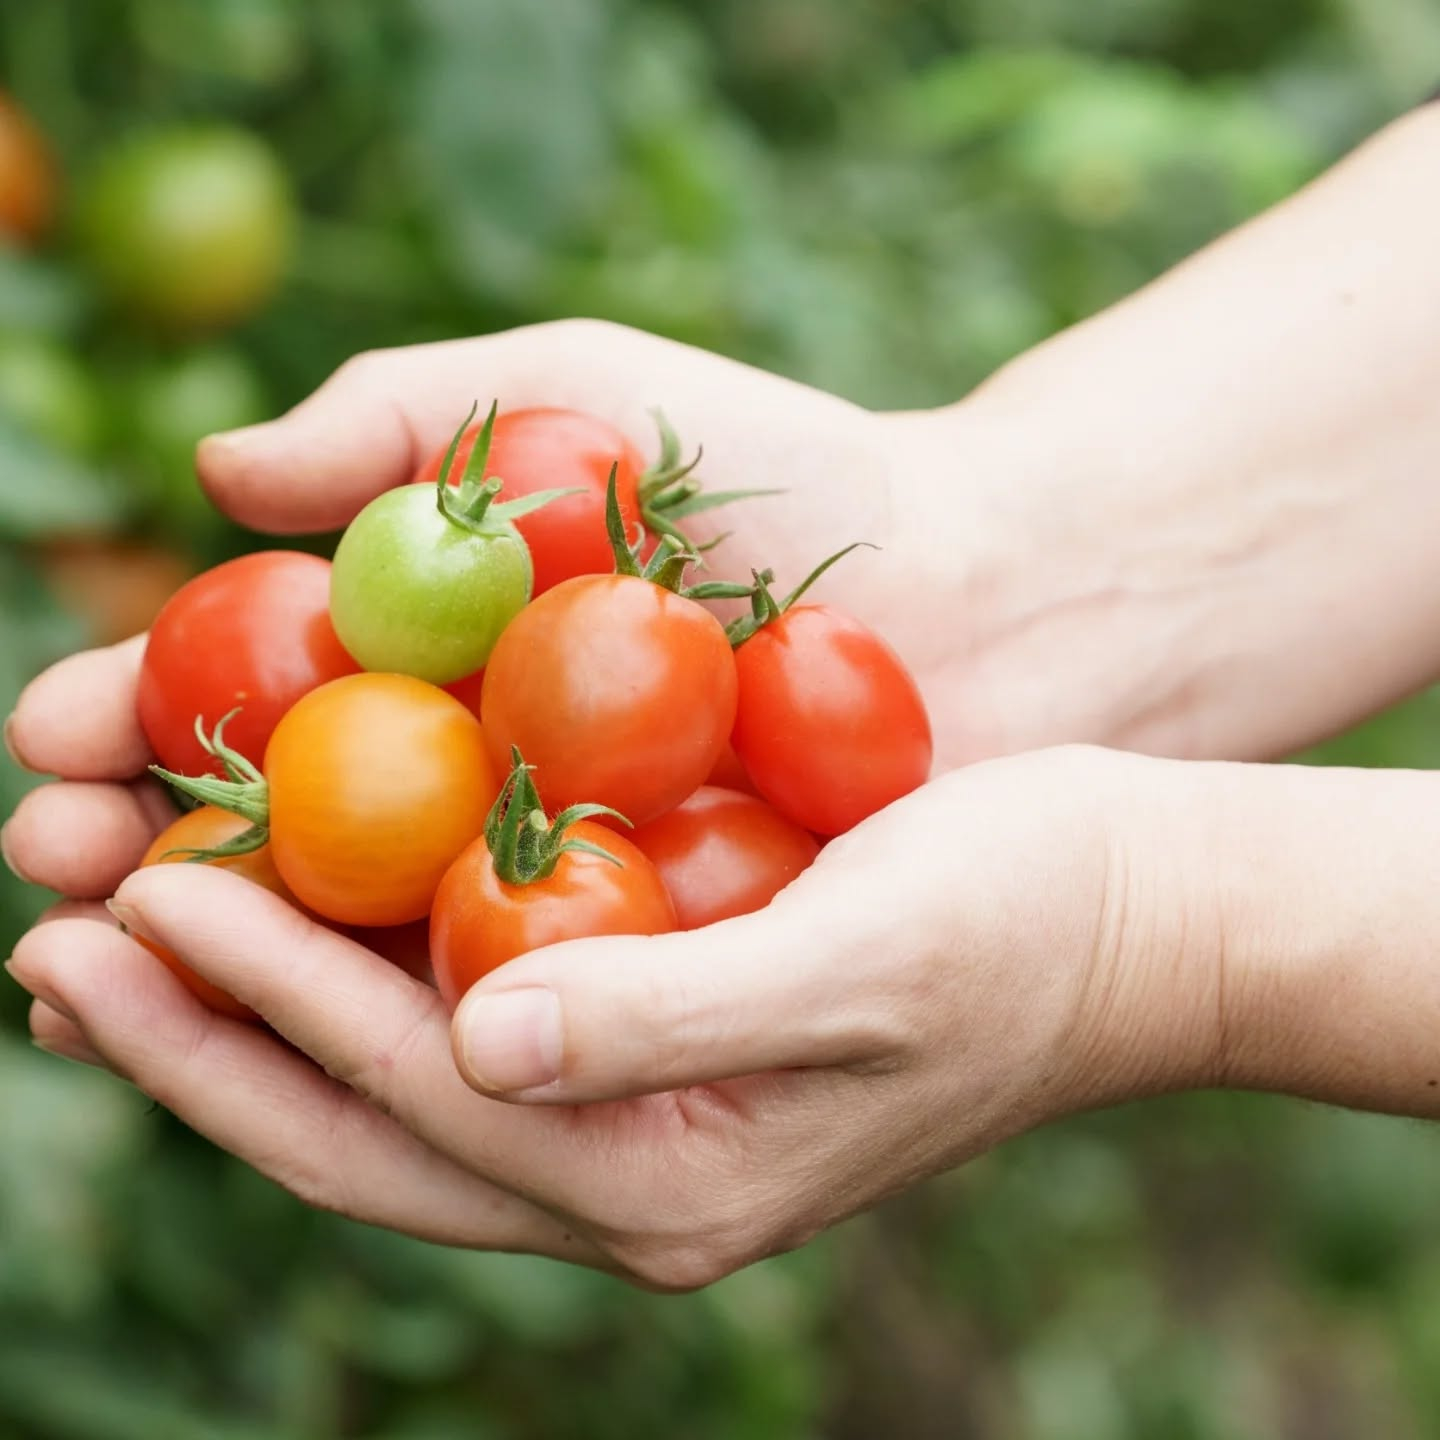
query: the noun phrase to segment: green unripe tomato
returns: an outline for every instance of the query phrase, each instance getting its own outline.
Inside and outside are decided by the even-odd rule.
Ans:
[[[534,576],[528,548],[512,523],[498,515],[484,514],[472,525],[440,512],[434,487],[403,486],[383,494],[366,506],[345,531],[333,559],[330,606],[335,631],[347,651],[365,670],[407,674],[437,685],[448,684],[482,669],[502,631],[529,600]]]
[[[116,302],[161,326],[189,330],[223,326],[244,319],[266,303],[278,285],[289,254],[295,217],[289,180],[276,155],[258,135],[233,127],[206,125],[163,130],[127,138],[107,154],[80,196],[80,233],[92,268]]]

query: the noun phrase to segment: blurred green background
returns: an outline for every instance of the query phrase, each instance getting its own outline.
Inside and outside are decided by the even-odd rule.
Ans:
[[[576,313],[603,315],[710,346],[880,406],[947,402],[1029,344],[1112,300],[1304,181],[1440,81],[1440,8],[1431,0],[731,0],[409,0],[387,6],[277,0],[5,0],[0,7],[0,85],[34,119],[52,174],[11,112],[0,112],[0,221],[20,243],[0,246],[0,706],[44,663],[74,646],[135,631],[186,572],[256,543],[207,513],[190,469],[195,438],[289,406],[353,351]],[[439,1251],[309,1213],[113,1083],[30,1050],[16,990],[0,998],[0,1435],[63,1440],[608,1437],[975,1437],[979,1440],[1336,1440],[1440,1436],[1440,1146],[1429,1128],[1253,1098],[1196,1096],[1076,1121],[1024,1140],[821,1241],[690,1298],[659,1300],[547,1263]],[[1428,695],[1312,757],[1373,765],[1440,761],[1440,706]],[[10,943],[45,900],[0,879],[0,943]],[[28,782],[0,768],[0,814]]]

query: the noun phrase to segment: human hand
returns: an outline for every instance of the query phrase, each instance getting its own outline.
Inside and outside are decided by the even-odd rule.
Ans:
[[[1150,978],[1175,973],[1163,928],[1174,900],[1157,881],[1186,867],[1158,833],[1181,802],[1171,767],[1106,752],[1068,749],[979,765],[939,779],[828,846],[815,865],[764,911],[687,935],[573,942],[516,960],[474,988],[452,1022],[434,991],[236,878],[204,867],[154,867],[121,884],[116,909],[131,930],[159,942],[266,1018],[276,1035],[210,1013],[133,939],[91,918],[43,923],[16,949],[14,975],[38,998],[33,1023],[42,1043],[111,1066],[181,1118],[311,1202],[447,1244],[531,1251],[596,1265],[658,1288],[691,1288],[808,1237],[883,1196],[1054,1116],[1128,1093],[1192,1080],[1208,1048],[1204,938],[1188,934],[1193,981],[1155,996]]]

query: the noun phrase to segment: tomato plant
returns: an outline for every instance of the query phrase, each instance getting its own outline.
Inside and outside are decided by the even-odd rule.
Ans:
[[[156,773],[196,799],[231,810],[251,821],[250,843],[269,843],[276,868],[297,900],[323,918],[347,925],[389,928],[424,918],[447,866],[482,829],[498,788],[478,721],[458,700],[411,676],[360,673],[334,680],[302,697],[276,726],[265,753],[264,774],[224,741],[222,720],[211,743],[229,778],[184,777],[156,767]]]
[[[241,129],[208,125],[157,131],[124,140],[104,158],[81,197],[80,227],[92,267],[119,303],[158,324],[190,329],[226,325],[249,315],[266,302],[278,284],[288,256],[294,221],[289,182],[274,153],[258,136]]]
[[[551,821],[543,810],[528,767],[515,752],[513,768],[487,820],[484,835],[465,849],[444,876],[436,895],[431,920],[431,959],[440,992],[452,1009],[474,982],[520,954],[561,941],[605,935],[654,935],[676,929],[676,912],[655,867],[631,842],[590,817],[614,811],[587,803],[566,808]]]
[[[530,553],[512,520],[562,500],[563,490],[536,491],[504,504],[494,503],[501,482],[483,477],[496,410],[493,406],[477,440],[458,489],[448,485],[465,424],[453,438],[434,487],[404,486],[385,492],[369,503],[347,528],[335,553],[331,582],[331,615],[341,641],[365,669],[410,674],[441,686],[463,679],[483,667],[500,633],[530,598],[532,570]]]
[[[197,852],[208,852],[235,839],[248,829],[249,821],[214,806],[203,806],[177,818],[157,836],[140,862],[140,867],[187,861]],[[254,1021],[259,1019],[253,1011],[186,966],[172,951],[137,935],[136,941],[164,962],[197,997],[211,1008],[232,1018]],[[269,847],[264,846],[233,856],[213,858],[207,862],[224,868],[288,900],[294,900],[276,869]]]
[[[674,904],[680,929],[690,930],[761,909],[819,855],[819,845],[811,835],[758,798],[743,793],[709,786],[701,788],[675,809],[635,830],[632,842],[653,862]]]
[[[607,511],[615,574],[572,578],[539,597],[516,617],[493,649],[482,686],[481,717],[497,770],[516,747],[532,762],[539,791],[549,805],[562,809],[581,801],[594,801],[621,811],[638,825],[673,807],[704,782],[726,744],[736,709],[736,671],[725,630],[714,616],[680,590],[686,557],[663,545],[643,571],[626,540],[612,482]]]
[[[797,824],[822,836],[837,835],[922,784],[928,778],[933,754],[931,727],[921,694],[902,660],[882,638],[859,622],[828,606],[793,604],[836,555],[781,603],[769,593],[767,575],[756,575],[754,614],[732,624],[739,692],[732,742],[737,756],[762,796]]]
[[[142,662],[137,697],[139,717],[154,752],[165,769],[187,774],[224,772],[194,734],[197,719],[209,728],[238,706],[239,712],[230,726],[231,742],[245,755],[263,756],[274,727],[296,700],[323,683],[359,669],[335,636],[329,615],[330,564],[325,559],[297,552],[270,551],[251,554],[225,563],[190,580],[167,601],[154,621]]]
[[[26,114],[9,98],[0,93],[0,232],[22,242],[33,243],[48,229],[55,206],[55,174],[48,148],[39,130]]]

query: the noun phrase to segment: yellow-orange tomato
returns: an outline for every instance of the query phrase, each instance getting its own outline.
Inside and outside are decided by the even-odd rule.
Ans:
[[[140,862],[141,867],[188,861],[187,851],[210,849],[224,844],[249,828],[249,823],[237,815],[205,805],[178,818],[158,835]],[[260,1019],[253,1011],[190,969],[170,950],[137,936],[138,943],[162,960],[197,997],[212,1009],[231,1018],[252,1021]],[[268,846],[238,856],[204,862],[222,867],[294,903],[293,899],[277,871]]]
[[[441,878],[453,860],[481,831],[499,788],[479,722],[461,702],[435,687],[408,676],[369,673],[337,678],[302,697],[281,720],[268,743],[263,770],[269,787],[270,845],[276,869],[299,901],[322,917],[348,925],[383,927],[402,925],[426,917]]]

